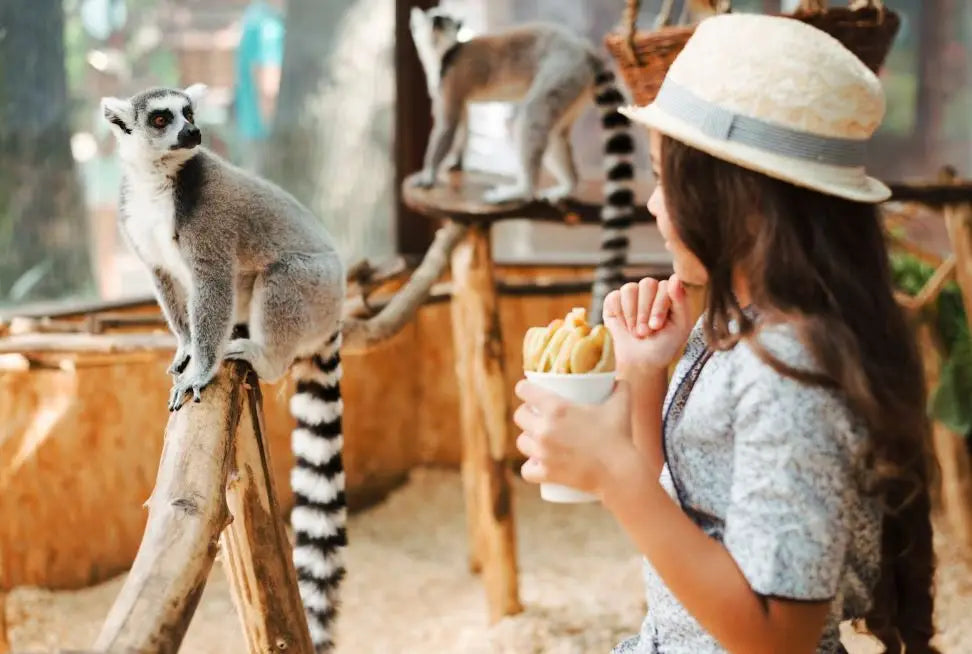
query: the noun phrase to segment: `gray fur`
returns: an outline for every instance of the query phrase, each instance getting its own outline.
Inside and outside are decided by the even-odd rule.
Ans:
[[[601,320],[603,300],[609,291],[622,285],[629,244],[627,235],[633,213],[633,141],[630,134],[630,121],[617,111],[624,100],[615,83],[615,77],[588,41],[555,24],[533,23],[459,42],[460,22],[437,7],[425,11],[412,9],[410,26],[414,43],[424,68],[433,108],[434,123],[421,174],[416,177],[417,186],[434,187],[444,159],[463,147],[467,104],[478,101],[517,101],[511,134],[519,160],[517,180],[512,184],[487,190],[482,199],[489,203],[542,199],[556,203],[572,194],[579,180],[570,142],[570,131],[576,119],[592,99],[600,110],[604,139],[605,201],[601,211],[602,237],[600,258],[595,271],[590,314],[595,323]],[[541,164],[546,167],[557,183],[551,188],[537,189]]]
[[[488,190],[484,200],[495,202],[542,197],[556,202],[574,191],[577,181],[573,161],[569,157],[569,130],[590,97],[595,77],[603,67],[602,61],[587,40],[559,26],[545,23],[528,24],[500,34],[484,35],[463,43],[458,41],[460,22],[436,7],[425,12],[413,8],[411,19],[411,32],[425,70],[433,107],[434,124],[418,185],[426,187],[434,185],[444,160],[464,144],[456,139],[464,126],[467,104],[474,101],[515,101],[519,103],[513,128],[513,137],[520,162],[517,180],[512,186]],[[542,191],[537,188],[541,163],[545,164],[558,182],[556,187]]]
[[[292,366],[297,386],[289,404],[297,426],[291,438],[296,462],[291,478],[296,507],[291,517],[295,535],[294,562],[311,637],[317,654],[333,651],[332,631],[344,568],[341,555],[346,542],[346,510],[340,382],[341,310],[346,288],[346,272],[334,244],[318,219],[288,192],[227,162],[198,144],[202,140],[191,111],[202,90],[197,85],[185,90],[151,89],[126,100],[103,98],[103,112],[117,138],[123,171],[119,218],[122,233],[153,276],[156,297],[179,344],[169,371],[175,377],[169,400],[170,410],[178,410],[190,392],[198,402],[224,359],[247,360],[262,380],[274,382]],[[247,336],[234,338],[234,325],[245,324]],[[165,125],[152,122],[172,119]]]
[[[295,358],[312,356],[338,328],[346,281],[343,265],[331,239],[316,218],[288,192],[225,161],[203,147],[177,148],[178,136],[190,123],[177,110],[180,102],[190,107],[190,95],[176,90],[152,89],[130,98],[128,113],[115,101],[106,103],[106,118],[125,120],[131,135],[114,125],[121,145],[137,142],[122,150],[124,177],[120,216],[122,230],[138,254],[154,269],[156,294],[172,329],[180,341],[173,372],[179,368],[188,352],[188,366],[176,376],[169,407],[175,410],[182,404],[184,393],[191,391],[197,399],[224,358],[249,360],[261,378],[273,382],[282,376]],[[173,269],[172,261],[154,261],[136,231],[145,231],[145,206],[133,202],[135,195],[149,190],[164,201],[171,201],[172,215],[157,214],[151,229],[170,230],[176,250],[189,275]],[[151,112],[161,107],[172,108],[176,120],[163,131],[146,122]],[[249,338],[229,341],[236,317],[249,324]]]

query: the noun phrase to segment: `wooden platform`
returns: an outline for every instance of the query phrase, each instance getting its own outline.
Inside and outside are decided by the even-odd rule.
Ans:
[[[601,206],[603,205],[602,182],[595,180],[582,180],[573,196],[557,205],[538,200],[527,202],[511,202],[493,205],[481,201],[482,194],[489,188],[498,184],[509,183],[509,179],[498,175],[480,172],[471,172],[444,174],[437,185],[429,190],[412,186],[420,173],[413,174],[404,180],[402,188],[403,201],[412,210],[432,218],[447,219],[462,223],[477,223],[526,218],[534,220],[574,223],[599,223]],[[654,223],[654,218],[647,210],[646,205],[653,186],[642,183],[635,187],[635,204],[634,223]]]

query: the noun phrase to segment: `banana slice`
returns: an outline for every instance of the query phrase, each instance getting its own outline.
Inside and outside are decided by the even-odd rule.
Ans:
[[[590,372],[607,372],[615,370],[615,358],[613,348],[613,341],[609,333],[605,330],[605,336],[600,359]]]
[[[570,328],[565,325],[562,325],[553,333],[541,355],[537,370],[541,372],[551,372],[554,364],[560,351],[561,346],[571,332]]]
[[[523,358],[523,368],[530,371],[535,370],[539,357],[542,352],[541,343],[546,339],[547,331],[547,327],[533,327],[528,329],[524,337],[522,354]]]
[[[570,371],[574,373],[584,373],[591,372],[600,362],[605,345],[605,341],[610,337],[604,325],[597,325],[584,337],[575,344],[570,354]]]
[[[524,370],[565,374],[581,374],[591,372],[602,372],[614,370],[615,364],[612,340],[609,333],[603,325],[597,325],[592,329],[587,322],[587,309],[575,306],[563,319],[554,319],[545,327],[530,327],[524,336],[523,347],[523,362]]]
[[[586,312],[586,308],[582,307],[575,307],[570,310],[566,317],[565,322],[567,324],[574,327],[587,326]]]
[[[575,372],[571,368],[572,353],[576,344],[586,337],[586,325],[582,325],[574,328],[570,331],[561,344],[559,352],[553,364],[552,372],[561,374]]]

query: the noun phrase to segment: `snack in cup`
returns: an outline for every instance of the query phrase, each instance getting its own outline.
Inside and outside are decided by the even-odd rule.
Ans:
[[[599,403],[608,398],[613,390],[615,377],[615,361],[611,336],[602,324],[591,328],[586,319],[586,308],[573,308],[563,319],[554,319],[545,327],[534,327],[527,330],[523,344],[523,359],[525,375],[531,382],[554,392],[574,403]],[[541,487],[541,497],[548,501],[562,503],[595,502],[597,497],[566,486],[543,483]]]

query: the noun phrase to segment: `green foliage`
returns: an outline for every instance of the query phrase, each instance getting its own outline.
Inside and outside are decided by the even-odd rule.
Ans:
[[[937,386],[931,390],[929,401],[929,415],[959,434],[972,435],[972,336],[969,329],[960,289],[955,282],[950,282],[943,289],[934,306],[930,308],[931,316],[945,352],[945,357]],[[895,286],[909,295],[917,294],[934,273],[934,268],[909,254],[895,253],[890,256]]]

